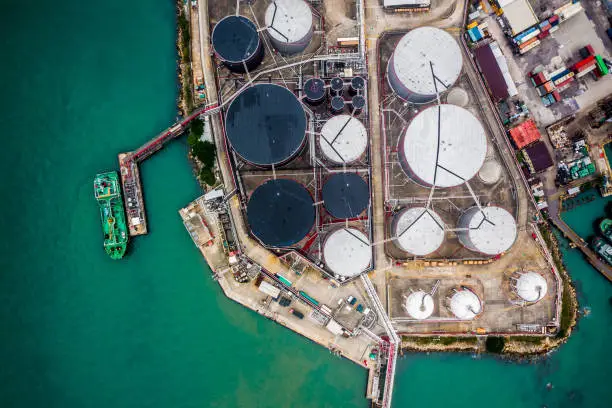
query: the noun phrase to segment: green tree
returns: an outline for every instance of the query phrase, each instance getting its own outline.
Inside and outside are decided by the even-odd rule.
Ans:
[[[198,118],[193,120],[190,125],[190,132],[194,134],[199,137],[203,135],[204,129],[204,122]]]
[[[192,148],[192,153],[203,163],[204,167],[211,169],[213,167],[215,158],[215,145],[208,141],[198,141]]]
[[[187,142],[189,146],[193,148],[199,141],[199,136],[192,132],[190,132],[187,138]]]
[[[215,184],[216,180],[215,176],[211,169],[206,167],[203,167],[200,172],[199,175],[200,180],[210,186],[212,186]]]

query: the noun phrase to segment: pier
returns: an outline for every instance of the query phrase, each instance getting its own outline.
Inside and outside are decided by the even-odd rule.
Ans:
[[[198,117],[211,115],[218,112],[220,108],[217,104],[210,104],[196,110],[191,114],[156,136],[134,151],[130,152],[122,153],[118,155],[123,192],[129,228],[129,232],[130,236],[144,235],[148,233],[145,208],[138,164],[151,156],[155,153],[163,148],[165,144],[179,136],[183,133],[187,125],[193,120]]]

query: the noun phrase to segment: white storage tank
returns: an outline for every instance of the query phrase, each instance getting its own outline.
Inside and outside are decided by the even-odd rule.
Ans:
[[[312,38],[313,32],[313,16],[309,5],[303,0],[275,0],[269,4],[266,10],[265,17],[265,24],[267,28],[267,33],[272,44],[281,54],[289,55],[299,53],[305,50],[308,46]]]
[[[363,232],[355,228],[341,228],[334,231],[326,237],[323,247],[323,258],[328,270],[333,274],[335,278],[341,281],[355,277],[370,268],[372,257],[372,251],[369,239]]]
[[[448,33],[440,29],[432,27],[422,27],[412,30],[402,37],[389,60],[387,68],[387,75],[390,86],[398,96],[409,102],[420,104],[431,102],[436,98],[436,87],[440,94],[453,86],[460,74],[462,67],[462,56],[461,51],[455,39]],[[439,80],[434,85],[434,78],[432,74],[432,67],[435,75]]]
[[[361,121],[349,115],[344,114],[330,118],[322,127],[319,141],[322,153],[329,160],[338,164],[355,162],[365,153],[367,146],[367,130]]]
[[[442,220],[434,211],[421,207],[412,207],[404,210],[396,215],[393,224],[393,232],[397,245],[403,250],[415,256],[425,256],[437,250],[444,240],[444,224]]]
[[[541,275],[532,271],[520,273],[519,274],[511,278],[514,292],[523,300],[527,302],[536,302],[542,299],[547,294],[547,283],[545,278]]]
[[[433,314],[434,308],[434,304],[433,297],[429,293],[419,290],[412,293],[406,297],[404,307],[409,316],[414,319],[421,320],[425,319],[429,317]]]
[[[454,290],[449,299],[449,308],[451,312],[457,319],[464,320],[469,320],[473,319],[482,312],[482,304],[478,296],[471,290],[467,288],[462,288],[459,290]]]
[[[481,167],[486,157],[487,151],[487,143],[484,129],[478,119],[467,110],[457,106],[444,104],[430,107],[420,112],[409,125],[399,143],[398,147],[401,165],[408,176],[418,184],[428,187],[435,185],[440,188],[457,186],[474,177]]]
[[[459,218],[457,235],[461,243],[467,248],[473,251],[482,253],[486,255],[498,255],[510,249],[516,240],[517,234],[517,226],[514,217],[507,211],[500,207],[492,206],[479,208],[475,206],[466,210]]]

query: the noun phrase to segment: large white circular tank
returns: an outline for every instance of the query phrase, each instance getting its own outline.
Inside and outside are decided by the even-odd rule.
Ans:
[[[324,156],[331,161],[339,164],[352,162],[360,158],[365,152],[367,145],[367,130],[361,121],[349,115],[339,115],[331,118],[324,124],[321,130],[321,136],[319,139],[321,150]]]
[[[434,310],[434,303],[433,298],[430,294],[420,290],[410,294],[406,299],[404,307],[407,313],[413,318],[418,320],[422,320],[427,318],[431,316]]]
[[[494,184],[500,179],[501,175],[501,166],[495,159],[489,159],[485,161],[478,174],[479,179],[484,183],[490,185]]]
[[[462,289],[455,292],[450,299],[449,306],[450,310],[457,319],[464,320],[469,320],[473,319],[482,312],[482,305],[480,299],[475,293],[468,289]]]
[[[446,32],[440,29],[432,27],[422,27],[412,30],[404,35],[397,45],[387,65],[387,75],[389,83],[395,93],[408,102],[417,103],[428,103],[436,98],[436,86],[440,94],[452,86],[456,81],[462,69],[462,56],[460,48],[454,38]],[[435,75],[439,80],[434,85],[434,78],[432,74],[432,66]]]
[[[468,209],[459,217],[458,228],[463,229],[458,231],[457,235],[461,243],[470,250],[488,255],[496,255],[506,251],[514,244],[517,236],[517,226],[514,217],[507,211],[501,207],[492,206],[488,207],[483,207],[482,210],[477,207],[472,207]]]
[[[305,50],[311,41],[313,33],[313,17],[312,12],[308,4],[303,0],[275,0],[267,7],[265,15],[265,23],[268,35],[273,45],[280,53],[289,55],[301,52]]]
[[[542,299],[547,294],[547,282],[543,276],[535,272],[530,271],[530,272],[523,273],[515,280],[514,289],[517,295],[522,299],[528,302],[536,302]]]
[[[424,207],[412,207],[404,210],[397,214],[394,220],[393,232],[397,245],[403,250],[415,256],[425,256],[437,250],[444,240],[444,224],[442,220],[434,211],[425,209]]]
[[[487,151],[487,143],[484,129],[479,121],[466,109],[452,105],[445,104],[437,106],[433,106],[422,111],[412,120],[399,144],[400,158],[403,169],[412,180],[421,185],[429,187],[435,184],[438,188],[457,186],[471,179],[478,171],[484,162]]]
[[[372,257],[372,251],[368,237],[362,232],[355,228],[343,228],[335,230],[326,239],[323,246],[323,258],[328,270],[341,279],[345,279],[357,276],[363,272],[370,266]]]

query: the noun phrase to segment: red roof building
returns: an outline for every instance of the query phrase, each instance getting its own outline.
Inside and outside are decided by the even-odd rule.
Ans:
[[[517,149],[521,149],[530,144],[540,139],[541,135],[533,119],[530,119],[511,129],[510,130],[510,135]]]

